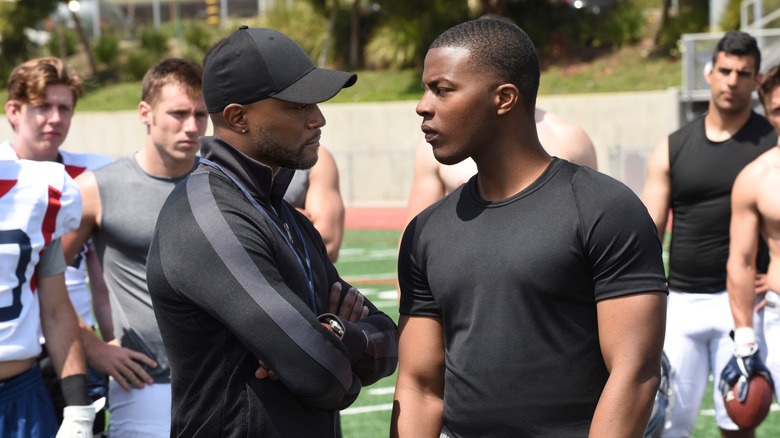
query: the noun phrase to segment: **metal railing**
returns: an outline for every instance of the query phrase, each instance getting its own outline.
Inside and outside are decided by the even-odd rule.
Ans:
[[[780,9],[777,9],[764,15],[764,7],[763,0],[744,0],[740,5],[740,26],[741,30],[748,32],[752,30],[765,28],[776,19],[780,18]]]
[[[681,36],[682,67],[682,77],[681,102],[685,107],[685,117],[688,121],[695,117],[694,108],[696,103],[708,102],[710,95],[710,89],[704,78],[705,69],[711,64],[712,55],[717,43],[724,36],[723,32],[685,34]],[[756,39],[762,55],[760,73],[765,73],[780,62],[780,28],[770,28],[768,29],[753,29],[748,32]]]

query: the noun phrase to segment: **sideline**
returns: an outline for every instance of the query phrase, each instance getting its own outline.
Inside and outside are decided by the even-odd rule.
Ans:
[[[390,207],[380,208],[363,208],[353,207],[351,208],[346,208],[345,217],[345,229],[352,229],[389,230],[403,230],[406,226],[406,208],[394,208]]]

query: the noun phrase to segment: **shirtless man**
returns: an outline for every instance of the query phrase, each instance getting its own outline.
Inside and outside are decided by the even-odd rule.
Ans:
[[[468,159],[451,166],[442,165],[435,159],[431,146],[422,140],[416,151],[414,169],[414,178],[407,206],[407,222],[413,218],[424,209],[445,196],[465,182],[478,171],[473,160]],[[596,151],[590,139],[583,129],[558,115],[536,108],[535,113],[536,127],[540,141],[549,154],[597,170]]]
[[[780,194],[777,190],[780,180],[780,147],[776,146],[759,156],[739,173],[732,190],[732,214],[730,226],[730,243],[727,267],[727,286],[731,309],[735,324],[735,334],[734,339],[736,346],[733,359],[723,372],[724,387],[722,391],[727,390],[744,374],[745,378],[766,371],[755,353],[757,345],[753,322],[756,293],[754,281],[756,270],[756,256],[760,233],[766,241],[771,254],[780,254]],[[770,290],[766,294],[766,304],[764,318],[764,330],[767,346],[766,365],[774,376],[775,394],[780,394],[780,297],[780,263],[770,263],[767,275],[767,282]],[[766,76],[759,89],[760,98],[767,120],[780,134],[780,66],[775,66]],[[739,361],[745,366],[740,372]]]

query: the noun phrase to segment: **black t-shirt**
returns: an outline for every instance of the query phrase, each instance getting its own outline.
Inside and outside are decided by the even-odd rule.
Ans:
[[[669,136],[670,177],[672,190],[671,205],[673,213],[670,259],[669,287],[673,290],[684,292],[707,293],[720,292],[726,289],[726,266],[729,248],[729,232],[731,212],[731,190],[737,175],[746,165],[777,144],[777,136],[771,125],[760,115],[753,113],[747,123],[730,139],[722,142],[712,142],[706,136],[703,116]],[[768,250],[762,238],[757,261],[759,272],[765,272],[768,265]]]
[[[587,436],[596,405],[608,376],[599,345],[596,301],[637,293],[666,290],[660,242],[645,206],[626,186],[600,173],[556,158],[535,182],[517,195],[500,202],[485,202],[476,192],[476,177],[425,211],[409,224],[402,239],[398,266],[402,315],[441,317],[444,329],[445,361],[444,425],[454,437],[479,436]]]

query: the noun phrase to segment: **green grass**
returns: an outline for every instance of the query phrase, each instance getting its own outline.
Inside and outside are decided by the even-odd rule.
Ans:
[[[720,438],[720,433],[715,421],[713,412],[712,389],[711,382],[701,405],[701,412],[697,420],[692,437],[693,438]],[[762,424],[756,430],[756,438],[773,438],[780,437],[780,411],[772,410]],[[778,408],[776,401],[773,405],[773,410]]]
[[[357,71],[358,80],[352,87],[344,89],[328,102],[374,102],[408,100],[418,100],[422,94],[421,79],[421,70],[408,69],[398,71],[379,71],[373,70]]]
[[[397,321],[398,317],[395,278],[397,255],[397,247],[402,231],[380,231],[346,230],[344,240],[338,261],[336,265],[341,276],[352,283],[381,310]],[[342,412],[341,419],[344,438],[386,438],[389,434],[389,430],[391,411],[388,407],[392,404],[396,373],[362,390],[360,396],[350,408]],[[371,278],[390,284],[377,284]],[[362,409],[379,409],[360,413]]]
[[[552,65],[542,72],[539,95],[663,90],[681,84],[681,62],[666,58],[642,57],[638,47],[628,47],[605,54],[587,62],[569,61],[567,65]],[[419,99],[422,93],[421,82],[421,71],[415,68],[397,71],[382,71],[370,70],[356,71],[359,79],[355,85],[342,91],[329,101],[334,103],[355,102],[377,102]],[[135,110],[140,100],[141,81],[98,86],[88,80],[85,95],[78,103],[77,111],[102,111]],[[7,89],[0,91],[0,102],[7,101]]]
[[[92,85],[87,85],[85,94],[79,101],[77,105],[77,111],[108,111],[131,110],[136,109],[141,99],[141,81],[136,82],[128,82],[99,87]]]
[[[554,65],[546,69],[542,74],[539,95],[561,94],[596,93],[662,90],[681,85],[681,62],[670,58],[654,57],[643,57],[638,47],[627,47],[601,56],[589,62],[575,62],[565,66]]]
[[[395,294],[395,285],[391,282],[395,278],[397,254],[397,246],[402,231],[382,231],[346,230],[340,258],[336,265],[342,277],[350,281],[375,304],[397,322],[398,315]],[[386,438],[389,434],[391,412],[389,408],[393,398],[392,389],[395,383],[395,374],[364,389],[354,404],[342,414],[341,420],[344,438]],[[720,434],[714,420],[711,383],[702,403],[700,414],[692,438],[719,438]],[[780,436],[780,411],[771,411],[768,417],[757,430],[756,438],[768,438]],[[370,278],[383,281],[390,284],[378,284]],[[369,410],[362,413],[361,409]]]

